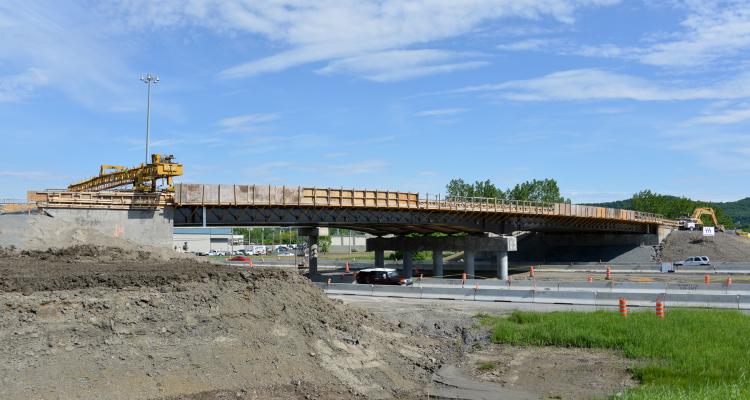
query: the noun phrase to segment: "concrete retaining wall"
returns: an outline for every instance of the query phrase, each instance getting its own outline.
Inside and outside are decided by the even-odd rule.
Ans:
[[[60,248],[77,244],[116,245],[122,240],[132,244],[162,248],[172,248],[173,209],[141,210],[74,209],[46,209],[47,215],[0,215],[0,246],[7,247],[12,245],[20,249],[36,249],[43,250],[51,247]]]

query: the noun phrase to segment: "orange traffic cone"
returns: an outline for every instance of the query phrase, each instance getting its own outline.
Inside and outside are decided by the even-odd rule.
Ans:
[[[345,272],[348,273],[350,272],[350,266],[349,261],[346,261],[345,266]]]
[[[593,278],[590,274],[587,278],[587,280],[590,284],[591,283],[593,282]]]
[[[464,271],[462,274],[462,279],[461,277],[462,283],[462,287],[464,286],[467,279],[467,275]]]
[[[529,276],[532,278],[536,277],[535,276],[535,271],[534,266],[531,266],[530,269]]]
[[[728,277],[726,281],[726,285],[728,286],[732,285],[733,281],[731,276],[729,277]]]
[[[706,285],[710,284],[711,279],[709,274],[705,274],[704,277],[704,282]]]
[[[663,319],[665,315],[664,312],[664,304],[662,300],[657,300],[656,303],[656,316]]]
[[[605,280],[611,280],[612,278],[612,274],[611,269],[608,265],[606,272]]]
[[[252,259],[249,259],[248,265],[249,263],[249,268],[253,268],[253,263]]]
[[[628,311],[627,302],[625,298],[620,298],[619,301],[619,311],[621,316],[626,317],[627,317],[628,313]]]

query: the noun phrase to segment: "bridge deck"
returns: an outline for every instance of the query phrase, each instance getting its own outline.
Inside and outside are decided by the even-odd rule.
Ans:
[[[641,224],[655,224],[673,226],[677,223],[659,215],[628,210],[560,203],[549,203],[479,198],[443,198],[439,195],[431,197],[427,194],[423,199],[418,193],[334,188],[296,187],[263,185],[227,185],[181,184],[176,186],[174,202],[176,206],[251,207],[303,207],[388,209],[486,213],[592,218]]]

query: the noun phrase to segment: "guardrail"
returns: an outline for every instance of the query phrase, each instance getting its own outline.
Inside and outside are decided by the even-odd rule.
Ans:
[[[316,282],[315,284],[330,295],[344,295],[442,300],[453,300],[491,302],[503,302],[603,306],[617,306],[620,298],[625,298],[631,306],[653,307],[658,299],[664,301],[667,306],[702,308],[719,308],[745,310],[750,310],[750,285],[742,285],[741,289],[715,287],[707,291],[701,291],[683,288],[678,291],[671,290],[667,284],[663,291],[640,292],[623,290],[614,287],[606,288],[600,287],[593,290],[558,290],[548,290],[524,286],[511,288],[504,288],[484,286],[444,287],[433,287],[416,285],[408,286],[352,284],[346,283],[329,283]]]

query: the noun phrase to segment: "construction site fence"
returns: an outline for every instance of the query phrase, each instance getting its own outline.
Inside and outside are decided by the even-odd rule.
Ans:
[[[174,202],[178,205],[211,206],[301,206],[387,208],[472,212],[489,212],[582,217],[669,224],[674,222],[656,214],[627,210],[562,203],[553,203],[474,197],[447,197],[439,195],[364,189],[326,188],[291,186],[199,184],[177,184],[175,188]]]
[[[342,295],[422,299],[522,303],[578,305],[610,307],[617,306],[620,298],[625,298],[630,306],[653,307],[659,299],[668,307],[722,308],[729,309],[750,310],[750,294],[704,293],[661,293],[600,290],[590,291],[554,291],[520,287],[512,288],[496,288],[485,286],[475,286],[466,281],[463,287],[435,287],[421,286],[417,284],[409,286],[326,283],[319,282],[315,284],[330,295]]]

